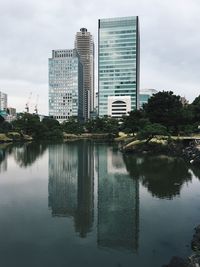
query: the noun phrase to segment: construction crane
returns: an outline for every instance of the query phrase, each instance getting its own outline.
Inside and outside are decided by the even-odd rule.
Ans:
[[[38,105],[39,95],[37,95],[36,100],[35,109],[34,107],[35,114],[38,114]]]
[[[29,105],[32,94],[32,92],[30,92],[28,99],[26,103],[25,108],[26,112],[29,113]]]

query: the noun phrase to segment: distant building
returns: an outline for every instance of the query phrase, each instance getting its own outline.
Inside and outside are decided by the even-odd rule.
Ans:
[[[99,64],[98,68],[99,104],[99,116],[101,117],[107,115],[113,117],[120,117],[127,114],[132,110],[139,108],[139,70],[140,66],[139,61],[139,52],[140,48],[139,39],[139,20],[137,16],[131,17],[99,19],[98,30],[98,54]]]
[[[63,50],[52,50],[52,58],[49,59],[49,115],[61,122],[68,120],[71,116],[78,117],[79,119],[83,119],[83,68],[81,63],[80,58],[76,49],[67,49]]]
[[[8,107],[7,110],[7,114],[6,121],[10,122],[16,119],[17,116],[16,109],[11,107]]]
[[[7,107],[7,94],[4,93],[0,91],[0,110],[2,111],[6,111]]]
[[[140,92],[139,101],[140,99],[140,108],[142,108],[144,104],[148,103],[148,99],[154,94],[158,93],[158,91],[154,89],[141,89]]]
[[[86,28],[81,28],[79,33],[78,31],[75,38],[75,47],[77,50],[80,56],[81,63],[83,64],[83,93],[84,91],[83,98],[83,115],[86,121],[90,117],[90,113],[94,111],[94,44],[93,37],[90,32],[88,32]]]
[[[180,99],[183,106],[185,106],[189,105],[189,101],[184,97],[181,97]]]

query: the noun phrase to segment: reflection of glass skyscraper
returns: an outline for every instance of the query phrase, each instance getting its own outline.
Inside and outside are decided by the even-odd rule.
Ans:
[[[55,145],[49,147],[49,206],[52,211],[52,216],[72,216],[74,219],[76,232],[79,232],[81,237],[85,237],[86,235],[91,229],[93,222],[93,173],[94,169],[93,162],[93,146],[80,141],[80,144],[73,144]]]
[[[99,19],[99,36],[98,51],[99,65],[98,69],[99,75],[99,116],[103,116],[106,115],[114,117],[119,117],[126,114],[130,111],[139,107],[138,96],[139,98],[139,22],[138,17],[124,17],[120,18]]]
[[[85,237],[86,233],[90,231],[92,226],[94,213],[94,193],[93,195],[94,187],[94,145],[88,142],[81,142],[78,147],[78,203],[76,216],[75,221],[76,231],[78,231],[79,232],[81,237]]]
[[[49,207],[51,207],[52,212],[52,216],[75,216],[77,205],[77,198],[78,172],[77,167],[78,163],[77,152],[76,147],[69,145],[53,145],[49,147]]]
[[[133,251],[137,251],[138,245],[139,219],[139,187],[138,180],[132,180],[124,166],[122,156],[120,152],[115,152],[110,148],[103,146],[99,146],[98,155],[99,153],[99,172],[98,195],[98,245],[101,247],[107,247],[115,249],[127,249]]]

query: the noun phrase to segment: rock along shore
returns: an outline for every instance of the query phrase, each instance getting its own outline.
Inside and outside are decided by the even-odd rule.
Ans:
[[[165,154],[171,156],[176,156],[181,157],[188,162],[192,164],[199,165],[200,167],[200,140],[181,139],[177,138],[172,139],[172,138],[169,139],[161,137],[154,137],[150,142],[146,142],[146,140],[133,140],[130,142],[123,144],[122,144],[121,148],[122,152],[126,153],[130,153],[155,154]]]
[[[200,267],[200,225],[199,225],[194,229],[195,231],[191,243],[191,247],[193,251],[193,255],[192,253],[188,258],[184,259],[179,257],[173,256],[168,265],[164,265],[161,267]]]

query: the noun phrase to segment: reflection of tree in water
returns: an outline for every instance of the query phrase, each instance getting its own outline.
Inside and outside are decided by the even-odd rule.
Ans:
[[[190,167],[195,176],[200,180],[200,170],[199,166],[197,166],[191,165]]]
[[[18,145],[13,147],[13,152],[15,160],[20,167],[26,167],[32,165],[36,160],[36,159],[44,153],[48,145],[44,144],[33,143],[35,142],[31,143],[27,143],[22,145]]]
[[[160,198],[164,198],[171,199],[180,193],[181,188],[184,183],[188,181],[192,178],[191,174],[187,165],[182,159],[157,156],[153,157],[144,157],[140,158],[130,155],[124,155],[124,159],[127,169],[132,177],[136,179],[140,179],[143,185],[150,191],[152,195]]]

